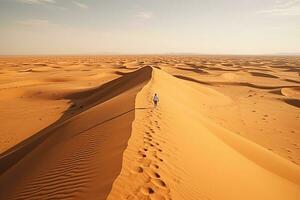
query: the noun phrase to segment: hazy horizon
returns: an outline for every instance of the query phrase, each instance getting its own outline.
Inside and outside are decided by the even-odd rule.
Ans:
[[[0,55],[73,55],[102,54],[110,55],[117,54],[121,55],[162,54],[242,55],[300,55],[300,0],[240,0],[202,1],[192,0],[188,1],[174,0],[154,0],[150,1],[144,0],[78,0],[74,1],[68,0],[0,0]]]
[[[206,53],[208,54],[202,53],[182,53],[178,52],[179,53],[129,53],[63,53],[59,54],[55,53],[44,53],[20,54],[0,54],[0,57],[16,57],[21,56],[19,57],[26,56],[76,56],[267,56],[265,57],[272,56],[289,56],[293,57],[294,56],[299,57],[300,53],[275,53],[265,54],[261,53],[255,54],[233,54],[227,53],[229,54],[221,53],[214,53],[216,54],[210,53]]]

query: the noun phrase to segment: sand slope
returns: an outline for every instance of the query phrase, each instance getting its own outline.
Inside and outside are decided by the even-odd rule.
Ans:
[[[0,199],[157,199],[221,199],[262,199],[289,200],[300,199],[300,152],[299,71],[300,57],[218,56],[73,56],[33,57],[0,57]],[[152,97],[157,92],[161,100],[157,109],[153,109]]]
[[[135,95],[147,81],[151,76],[151,67],[144,68],[108,83],[100,87],[93,91],[88,91],[73,95],[74,101],[84,107],[84,111],[80,110],[77,114],[68,119],[60,120],[55,124],[42,131],[21,144],[2,154],[0,160],[0,166],[5,168],[7,163],[14,164],[6,170],[0,179],[0,199],[105,199],[111,187],[112,182],[118,174],[121,168],[122,154],[127,144],[131,131],[131,123],[134,118],[134,113],[136,109],[143,109],[135,107]]]
[[[300,168],[296,165],[257,145],[221,127],[201,114],[201,102],[206,102],[209,97],[204,98],[201,93],[185,83],[160,70],[154,69],[152,80],[138,95],[136,102],[138,107],[151,107],[151,96],[155,93],[160,94],[161,101],[158,109],[152,109],[137,111],[133,126],[133,131],[127,148],[124,154],[122,171],[115,182],[108,199],[221,199],[281,199],[300,199]]]

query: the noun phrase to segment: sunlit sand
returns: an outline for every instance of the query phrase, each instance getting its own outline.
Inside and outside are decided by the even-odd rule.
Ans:
[[[300,200],[300,57],[282,56],[156,56],[84,56],[0,57],[0,199],[24,200],[69,199],[101,199],[118,200],[125,199],[232,200]],[[159,98],[158,106],[154,108],[152,98],[156,92]]]

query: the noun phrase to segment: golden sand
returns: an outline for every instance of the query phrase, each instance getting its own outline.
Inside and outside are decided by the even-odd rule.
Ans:
[[[0,154],[0,199],[161,199],[196,200],[221,199],[249,199],[300,200],[300,101],[300,57],[167,56],[59,56],[55,57],[0,57]],[[153,107],[152,99],[154,92],[158,94],[160,101],[157,108]]]

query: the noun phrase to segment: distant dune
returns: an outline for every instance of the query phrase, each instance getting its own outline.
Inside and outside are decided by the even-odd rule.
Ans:
[[[299,75],[300,57],[240,56],[173,56],[155,55],[151,56],[79,56],[27,57],[0,57],[0,119],[0,199],[14,200],[29,199],[106,199],[113,200],[126,199],[229,200],[249,199],[296,200],[300,199],[300,90]],[[160,102],[155,109],[152,100],[154,93],[158,94]]]
[[[300,56],[300,52],[280,52],[282,53],[277,53],[274,55],[279,55],[283,56],[287,55],[287,56],[291,55],[292,56]]]

